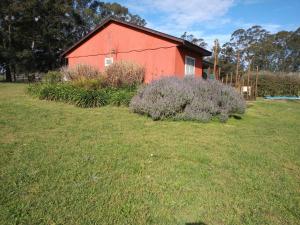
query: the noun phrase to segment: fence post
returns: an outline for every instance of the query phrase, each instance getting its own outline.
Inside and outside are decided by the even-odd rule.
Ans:
[[[255,86],[255,100],[258,96],[258,89],[257,91],[258,85],[258,65],[256,68],[256,73]]]

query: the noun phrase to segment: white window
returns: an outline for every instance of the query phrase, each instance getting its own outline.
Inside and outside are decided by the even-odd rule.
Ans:
[[[195,75],[195,58],[188,56],[186,56],[185,59],[185,75],[187,76],[191,75]]]
[[[113,57],[107,57],[104,59],[104,63],[105,67],[106,67],[112,64],[113,62]]]

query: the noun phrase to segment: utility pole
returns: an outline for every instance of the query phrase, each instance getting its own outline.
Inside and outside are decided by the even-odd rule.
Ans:
[[[253,60],[253,57],[250,62],[247,74],[247,96],[248,94],[247,98],[249,98],[251,94],[252,90],[250,90],[249,86],[250,88],[250,78],[251,68]]]
[[[217,72],[218,56],[218,50],[219,52],[218,47],[219,43],[217,38],[214,42],[214,74],[217,80]]]
[[[12,17],[10,13],[9,16],[4,19],[7,20],[8,26],[8,51],[11,51],[11,41],[12,43],[11,36],[12,36],[11,33],[12,33],[11,30],[11,26],[13,17]],[[12,76],[11,71],[10,60],[7,60],[4,65],[6,77],[6,81],[8,82],[12,82]]]
[[[240,53],[238,49],[237,54],[237,58],[236,73],[236,81],[235,81],[237,88],[239,85],[238,86],[239,80],[239,67]]]
[[[226,74],[226,86],[228,83],[228,74]]]
[[[256,68],[256,73],[255,86],[255,99],[258,95],[258,90],[257,92],[258,84],[258,65]]]

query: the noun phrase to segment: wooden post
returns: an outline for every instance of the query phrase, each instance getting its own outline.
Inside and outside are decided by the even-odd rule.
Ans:
[[[257,91],[258,85],[258,65],[256,68],[256,73],[255,86],[255,98],[259,97],[258,96],[258,89]]]
[[[250,69],[247,74],[247,99],[248,99],[250,95],[249,96],[250,92],[250,87],[249,89],[250,83]]]
[[[238,50],[237,55],[237,59],[236,74],[236,84],[240,83],[239,82],[239,63],[240,57],[240,53]]]
[[[249,99],[252,100],[254,95],[252,94],[254,94],[253,90],[253,86],[252,88],[253,84],[251,80],[250,82],[250,86],[249,93]]]
[[[218,73],[218,79],[220,79],[221,75],[221,68],[219,66]]]
[[[242,91],[243,98],[244,96],[243,88],[244,86],[244,78],[242,78],[241,93]]]
[[[232,86],[232,73],[231,71],[230,78],[230,86]]]
[[[226,86],[228,82],[228,74],[226,74]]]
[[[214,42],[214,46],[215,44],[214,49],[214,74],[217,80],[217,71],[218,57],[218,42],[217,38]]]
[[[247,74],[247,85],[251,84],[250,83],[250,69]]]

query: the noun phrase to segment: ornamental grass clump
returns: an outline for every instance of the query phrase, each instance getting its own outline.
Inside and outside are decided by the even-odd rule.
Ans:
[[[144,79],[145,71],[143,67],[135,63],[126,61],[118,61],[107,67],[106,68],[103,74],[105,86],[110,87],[116,88],[125,87],[129,87],[136,86],[142,84],[142,83]]]
[[[141,87],[131,101],[130,106],[133,112],[150,116],[154,120],[160,120],[169,118],[173,119],[188,120],[194,120],[204,122],[210,121],[213,117],[217,117],[222,122],[226,122],[231,114],[242,114],[245,110],[245,102],[241,95],[231,87],[224,85],[218,81],[210,80],[205,81],[201,79],[189,78],[181,79],[174,77],[167,77],[153,82],[148,85]]]
[[[67,81],[75,81],[89,79],[97,79],[102,76],[101,72],[96,68],[92,66],[83,64],[79,64],[73,67],[63,67],[60,69],[60,73],[63,75],[63,79]]]
[[[97,90],[102,88],[104,84],[103,79],[104,79],[103,75],[98,69],[94,67],[89,65],[80,64],[73,67],[62,67],[60,70],[60,74],[61,72],[64,81],[68,81],[69,82],[74,86],[88,90]]]

